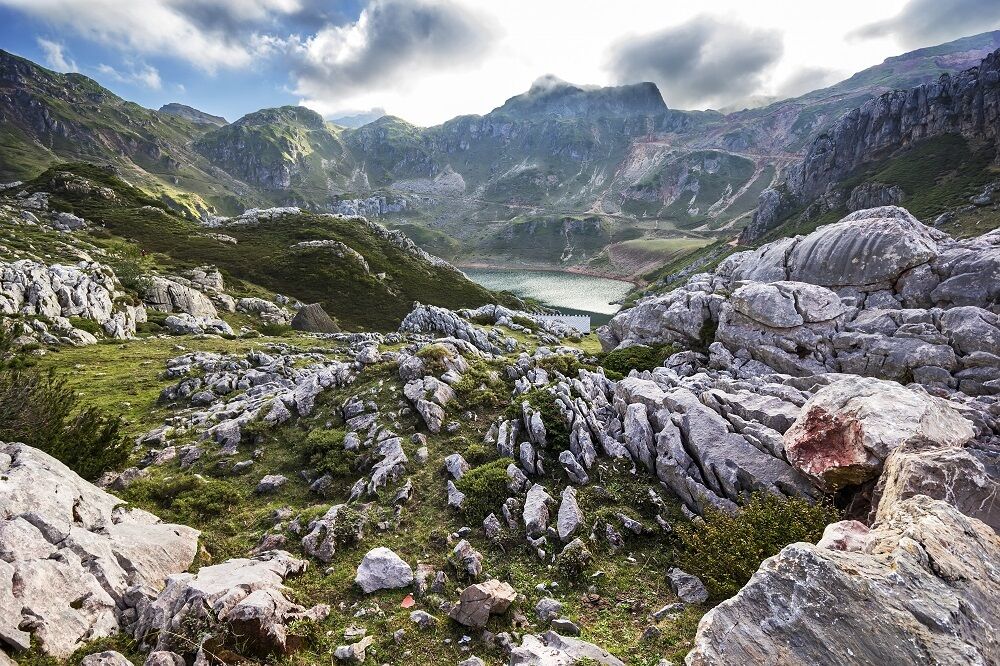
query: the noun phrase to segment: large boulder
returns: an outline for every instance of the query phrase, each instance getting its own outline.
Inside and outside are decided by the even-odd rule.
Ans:
[[[340,332],[340,328],[336,323],[326,312],[319,303],[313,303],[300,308],[290,322],[291,327],[295,330],[307,332],[322,333],[335,333]]]
[[[717,606],[701,619],[693,650],[686,659],[687,666],[716,666],[722,664],[810,665],[815,664],[986,664],[1000,663],[1000,635],[995,630],[995,619],[1000,616],[1000,573],[1000,537],[984,523],[964,515],[947,503],[918,495],[892,505],[867,536],[865,549],[830,549],[801,542],[786,547],[776,556],[764,561],[749,583],[734,597]]]
[[[465,588],[461,594],[458,603],[453,606],[450,612],[450,617],[460,624],[474,628],[480,628],[485,627],[491,615],[499,615],[506,612],[517,596],[516,591],[507,583],[491,579],[484,582],[471,585]]]
[[[975,434],[971,423],[948,401],[890,382],[869,378],[849,376],[820,389],[803,407],[800,416],[784,436],[784,449],[791,464],[830,490],[862,483],[877,476],[890,452],[900,446],[928,444],[943,447],[959,447],[971,440]]]
[[[186,313],[195,317],[214,319],[219,316],[216,308],[208,296],[196,289],[173,280],[158,276],[151,276],[148,280],[143,299],[147,306],[158,311],[169,313],[175,312]]]
[[[136,509],[127,509],[120,499],[85,481],[58,460],[25,444],[0,444],[0,566],[0,644],[17,649],[27,649],[33,637],[44,652],[60,658],[67,657],[86,641],[114,634],[123,627],[123,610],[129,606],[129,590],[135,586],[155,592],[162,587],[164,578],[187,569],[195,557],[199,532],[186,526],[162,523],[155,515]]]
[[[947,501],[964,514],[982,521],[1000,534],[1000,482],[990,474],[983,462],[976,457],[969,448],[961,448],[912,445],[899,447],[892,451],[885,462],[885,468],[876,488],[875,517],[877,521],[887,520],[893,507],[903,499],[919,495]]]
[[[414,578],[412,568],[389,548],[379,547],[368,552],[364,557],[358,567],[355,582],[366,594],[385,589],[394,589],[405,588],[412,584]]]
[[[268,551],[249,559],[237,558],[199,569],[198,574],[182,573],[167,577],[165,589],[149,601],[142,597],[136,605],[137,618],[132,630],[137,640],[147,648],[190,655],[204,649],[211,653],[224,649],[248,656],[261,656],[286,653],[296,646],[288,637],[288,626],[296,621],[324,619],[330,608],[320,605],[307,609],[291,602],[285,596],[284,580],[305,570],[308,562],[296,559],[285,551]]]

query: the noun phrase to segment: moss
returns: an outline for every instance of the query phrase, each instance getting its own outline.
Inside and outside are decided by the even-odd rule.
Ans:
[[[70,317],[69,322],[74,328],[79,329],[96,336],[103,334],[103,329],[95,320],[78,317]]]

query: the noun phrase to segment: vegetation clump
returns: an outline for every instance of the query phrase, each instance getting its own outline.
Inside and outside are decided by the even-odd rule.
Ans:
[[[96,407],[84,408],[64,378],[57,377],[53,371],[45,372],[30,367],[22,368],[0,368],[0,441],[20,442],[39,449],[57,458],[85,479],[94,480],[107,470],[124,468],[131,447],[123,432],[124,422],[120,416],[108,414]]]
[[[679,350],[674,346],[669,344],[648,346],[644,345],[636,345],[608,352],[599,361],[601,366],[610,371],[625,376],[632,370],[644,371],[651,370],[662,365],[663,361]]]
[[[519,418],[522,414],[522,402],[528,402],[531,407],[539,412],[546,432],[547,447],[557,452],[568,449],[570,431],[563,410],[553,394],[542,388],[537,388],[524,393],[519,399],[510,404],[507,411],[508,418]]]
[[[507,483],[508,479],[506,467],[514,461],[510,458],[501,458],[472,469],[455,482],[456,488],[466,496],[462,509],[465,516],[470,520],[481,521],[489,514],[498,511],[508,495]]]
[[[675,526],[680,543],[678,566],[702,579],[715,599],[722,600],[735,595],[750,579],[762,561],[776,554],[786,545],[799,541],[815,542],[821,537],[825,526],[839,519],[838,511],[826,503],[814,504],[802,498],[787,498],[769,493],[755,494],[739,511],[732,514],[713,509],[706,511],[703,524],[689,523]]]

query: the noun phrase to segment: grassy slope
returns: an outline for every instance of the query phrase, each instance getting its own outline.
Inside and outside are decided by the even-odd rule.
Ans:
[[[63,166],[45,173],[29,185],[32,190],[46,190],[53,173],[68,169],[93,181],[113,187],[119,193],[119,202],[64,194],[51,200],[54,208],[71,211],[105,228],[106,232],[132,241],[147,253],[153,253],[164,268],[216,264],[236,290],[249,290],[254,285],[308,302],[319,302],[347,328],[394,329],[416,300],[449,307],[474,306],[497,301],[498,296],[446,268],[435,267],[376,236],[365,224],[350,220],[306,214],[291,216],[257,226],[235,226],[221,230],[239,240],[235,247],[204,236],[205,228],[157,207],[161,205],[101,169],[87,165]],[[321,248],[294,250],[291,246],[298,242],[319,239],[339,240],[364,255],[371,269],[366,273],[357,261],[336,257],[332,250]]]

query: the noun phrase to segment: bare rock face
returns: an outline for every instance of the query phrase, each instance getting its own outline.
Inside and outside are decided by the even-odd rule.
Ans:
[[[964,514],[982,521],[1000,534],[1000,483],[988,473],[983,463],[966,448],[944,448],[912,445],[898,447],[888,457],[876,490],[877,504],[875,519],[880,522],[887,519],[893,506],[904,499],[918,495],[923,495],[948,502]]]
[[[948,503],[919,495],[886,507],[883,518],[874,526],[864,549],[829,549],[799,542],[786,547],[778,555],[765,561],[749,583],[733,598],[720,604],[701,619],[694,649],[685,660],[688,666],[735,664],[791,665],[832,664],[988,664],[1000,662],[1000,635],[994,629],[1000,610],[1000,570],[994,565],[1000,558],[1000,537],[982,522],[964,515]]]
[[[34,636],[44,652],[60,658],[67,657],[86,640],[111,635],[123,627],[122,610],[129,605],[129,590],[137,585],[154,593],[162,587],[164,578],[188,568],[195,557],[199,532],[186,526],[163,523],[153,515],[137,509],[125,509],[120,500],[84,480],[56,459],[32,447],[16,443],[0,445],[0,582],[0,643],[16,649],[26,649]]]
[[[879,475],[885,460],[895,448],[909,444],[928,444],[943,447],[960,447],[974,437],[973,425],[948,401],[890,382],[854,376],[844,378],[821,389],[804,405],[800,416],[784,436],[784,448],[790,463],[831,490],[864,482]]]
[[[355,582],[367,594],[384,589],[395,589],[407,587],[412,584],[414,578],[412,568],[393,551],[384,547],[379,547],[371,550],[364,557],[358,567]]]
[[[509,662],[510,666],[570,666],[574,664],[599,664],[603,666],[626,666],[623,662],[598,646],[579,639],[560,635],[551,630],[539,635],[525,634],[521,646],[512,649]]]
[[[158,276],[149,277],[149,284],[143,296],[144,302],[153,309],[163,312],[175,312],[186,313],[196,317],[214,319],[218,317],[217,309],[209,298],[199,290],[170,279]]]
[[[321,333],[335,333],[340,332],[340,328],[326,312],[319,303],[306,305],[299,309],[290,322],[292,328],[299,331]]]
[[[151,600],[141,600],[136,604],[137,616],[133,632],[139,643],[158,651],[170,651],[184,655],[204,649],[211,652],[224,648],[245,655],[261,656],[284,653],[294,647],[288,636],[288,625],[298,620],[320,620],[329,613],[329,608],[321,605],[308,609],[291,602],[284,596],[283,582],[287,577],[303,572],[308,564],[283,551],[269,551],[250,559],[239,558],[201,568],[197,574],[183,573],[169,576],[162,592]]]
[[[499,615],[505,613],[517,596],[514,588],[507,583],[492,579],[484,582],[468,586],[462,593],[458,602],[451,610],[450,617],[459,623],[468,627],[479,628],[485,627],[490,615]]]

